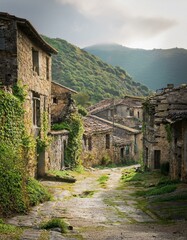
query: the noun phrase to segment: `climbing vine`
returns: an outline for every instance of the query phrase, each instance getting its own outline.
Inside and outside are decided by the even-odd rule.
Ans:
[[[30,203],[30,199],[32,194],[38,195],[39,191],[40,193],[44,190],[38,188],[34,191],[31,189],[33,185],[28,189],[29,176],[27,174],[27,168],[29,159],[34,158],[36,150],[36,141],[34,136],[30,136],[27,132],[25,128],[24,121],[24,107],[25,91],[23,87],[18,84],[13,87],[13,94],[2,90],[0,90],[0,181],[1,185],[0,190],[0,215],[8,215],[13,213],[22,212],[26,212],[28,208]],[[47,126],[47,122],[44,121],[43,129],[45,130]],[[46,135],[41,136],[45,139]],[[43,194],[42,197],[43,200]]]
[[[36,140],[37,140],[37,149],[38,153],[43,152],[45,148],[49,146],[51,142],[51,138],[48,136],[49,124],[48,114],[45,110],[42,114],[41,128],[40,135]]]
[[[76,166],[81,164],[80,155],[81,155],[82,147],[83,126],[83,121],[81,117],[78,113],[72,113],[69,118],[62,123],[58,124],[54,124],[52,127],[53,130],[61,130],[65,129],[69,131],[68,145],[65,151],[65,165],[69,167],[76,167]]]
[[[172,139],[172,129],[170,124],[166,124],[165,127],[165,128],[167,135],[167,139],[168,143],[171,143]]]

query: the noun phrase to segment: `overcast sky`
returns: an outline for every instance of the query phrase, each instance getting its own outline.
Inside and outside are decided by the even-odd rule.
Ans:
[[[125,46],[130,47],[149,49],[156,48],[171,48],[176,47],[183,48],[187,48],[187,0],[0,0],[0,11],[9,13],[29,20],[39,33],[52,37],[62,38],[73,44],[82,48],[91,45],[101,43],[118,43]]]

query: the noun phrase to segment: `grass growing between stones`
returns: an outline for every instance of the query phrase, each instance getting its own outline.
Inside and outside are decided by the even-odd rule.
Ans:
[[[170,180],[168,176],[164,176],[159,172],[136,172],[136,170],[132,168],[133,169],[125,169],[122,174],[121,181],[121,186],[124,189],[128,189],[132,187],[136,187],[134,193],[129,194],[133,197],[136,197],[137,207],[149,215],[153,214],[159,218],[162,222],[164,221],[180,219],[187,219],[187,185],[183,184],[178,181],[174,181]],[[186,214],[183,213],[186,212]]]
[[[104,175],[100,176],[97,180],[102,187],[105,188],[106,186],[107,180],[108,182],[109,176],[107,175]]]
[[[59,228],[62,234],[63,233],[67,233],[68,231],[68,225],[63,219],[59,218],[54,218],[52,219],[47,222],[41,224],[40,228],[43,229],[49,230],[50,229]]]
[[[21,228],[13,226],[14,225],[5,224],[0,218],[0,239],[3,240],[8,240],[10,239],[19,240],[22,234],[23,230]]]

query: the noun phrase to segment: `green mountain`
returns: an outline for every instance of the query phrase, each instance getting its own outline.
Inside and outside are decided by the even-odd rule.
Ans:
[[[113,66],[103,62],[102,60],[71,44],[62,39],[53,39],[43,36],[44,39],[51,45],[58,50],[58,54],[53,56],[52,73],[53,80],[59,83],[75,90],[81,92],[87,93],[90,97],[90,102],[96,102],[101,100],[105,98],[117,97],[121,97],[125,95],[135,95],[137,96],[148,95],[149,91],[147,87],[137,82],[133,81],[131,77],[124,70],[119,67],[113,67]]]
[[[139,49],[128,48],[117,44],[104,44],[100,45],[96,45],[89,47],[83,49],[99,57],[104,61],[114,66],[119,66],[129,72],[135,81],[138,81],[145,85],[154,90],[166,87],[167,83],[171,83],[177,86],[184,83],[187,83],[187,50],[178,48],[168,49],[164,50],[160,49],[147,50]]]

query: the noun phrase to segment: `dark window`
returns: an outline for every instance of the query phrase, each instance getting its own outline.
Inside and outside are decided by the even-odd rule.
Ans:
[[[160,165],[161,151],[159,150],[155,150],[154,153],[154,169],[160,169]]]
[[[145,154],[146,166],[148,163],[148,157],[149,151],[148,153],[148,148],[146,146]]]
[[[50,58],[46,57],[46,79],[49,80],[49,59]]]
[[[110,134],[106,134],[106,149],[110,149]]]
[[[39,52],[34,49],[32,49],[32,57],[33,67],[33,71],[37,73],[39,76]]]
[[[120,151],[120,158],[124,158],[124,148],[121,148]]]
[[[85,135],[83,135],[83,146],[85,150],[87,146],[87,139]]]
[[[140,118],[140,114],[138,110],[138,118]]]
[[[92,138],[90,136],[88,139],[88,150],[91,151],[92,149]]]
[[[58,103],[58,99],[55,97],[53,97],[53,103],[56,104]]]
[[[33,91],[32,99],[33,115],[33,125],[39,127],[40,125],[40,98],[39,94],[38,94],[34,92]]]

